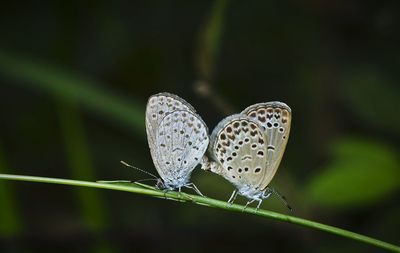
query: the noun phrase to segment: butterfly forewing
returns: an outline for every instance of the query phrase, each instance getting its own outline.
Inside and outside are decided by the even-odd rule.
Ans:
[[[195,113],[194,109],[191,105],[181,98],[173,94],[168,93],[164,92],[151,96],[148,101],[146,108],[146,128],[148,140],[150,147],[155,143],[154,140],[155,135],[161,121],[167,114],[177,110],[187,110]]]
[[[167,114],[160,123],[156,136],[155,149],[156,155],[160,166],[159,173],[165,181],[187,181],[192,171],[200,161],[206,150],[209,142],[208,135],[208,131],[203,121],[196,114],[186,110],[178,110]]]
[[[266,139],[262,127],[255,121],[244,115],[237,114],[226,118],[220,122],[213,132],[211,139],[210,153],[213,154],[213,159],[221,166],[220,174],[235,185],[239,190],[243,187],[250,187],[256,189],[260,184],[266,172],[265,168],[266,160]]]
[[[275,174],[278,168],[285,150],[286,145],[289,137],[291,120],[291,108],[282,102],[268,102],[266,103],[261,103],[253,105],[245,109],[242,113],[257,121],[264,129],[264,132],[266,136],[267,142],[266,148],[267,156],[266,164],[267,170],[261,187],[263,188],[267,187]]]

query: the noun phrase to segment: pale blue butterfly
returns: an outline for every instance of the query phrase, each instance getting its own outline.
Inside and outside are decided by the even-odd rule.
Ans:
[[[156,169],[162,179],[158,183],[159,188],[170,190],[178,189],[180,192],[182,187],[193,188],[198,194],[202,195],[195,185],[189,181],[192,172],[201,161],[207,149],[209,143],[209,139],[207,126],[191,105],[183,99],[173,94],[163,92],[150,97],[146,107],[146,127],[147,137],[151,155]]]
[[[240,114],[236,114],[223,119],[215,128],[210,138],[211,139],[209,150],[211,161],[204,155],[202,168],[213,172],[222,176],[236,186],[237,190],[234,191],[228,202],[232,204],[238,193],[243,196],[249,199],[246,205],[258,200],[257,210],[259,208],[263,200],[269,197],[272,193],[276,193],[286,204],[290,210],[284,198],[273,189],[269,185],[277,170],[281,161],[289,136],[291,120],[291,109],[286,104],[279,102],[267,102],[253,105],[247,108]]]

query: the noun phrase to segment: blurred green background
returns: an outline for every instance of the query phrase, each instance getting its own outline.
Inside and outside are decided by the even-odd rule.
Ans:
[[[399,199],[400,177],[400,118],[397,110],[400,106],[400,2],[394,1],[218,1],[32,1],[2,3],[0,13],[0,173],[7,173],[89,180],[142,179],[147,176],[118,164],[122,160],[155,173],[148,148],[144,127],[144,113],[147,97],[162,90],[174,93],[184,98],[196,108],[211,130],[224,117],[257,102],[280,100],[291,106],[293,113],[291,136],[280,168],[272,183],[288,199],[294,210],[291,214],[352,230],[399,245],[400,209]],[[343,238],[300,227],[241,214],[126,193],[22,182],[0,181],[0,252],[200,252],[211,251],[250,252],[381,252],[376,248]],[[233,186],[217,175],[196,170],[191,178],[205,195],[221,199],[229,198]],[[275,197],[263,202],[263,208],[285,213],[290,213]]]

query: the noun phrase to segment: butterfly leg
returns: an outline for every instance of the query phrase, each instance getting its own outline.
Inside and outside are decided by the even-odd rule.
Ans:
[[[189,183],[184,186],[191,189],[192,189],[199,195],[203,197],[205,197],[196,186],[194,183]]]
[[[263,199],[260,199],[258,204],[256,208],[256,210],[257,212],[260,207],[262,203]]]
[[[238,193],[237,190],[234,190],[232,194],[227,203],[230,205],[228,206],[232,206],[236,198]]]
[[[273,192],[274,191],[270,189],[272,188],[269,188],[263,192],[262,199],[266,199],[270,197],[270,196]]]
[[[248,201],[242,211],[244,211],[247,207],[247,206],[255,201],[255,199],[251,199],[253,200]]]
[[[159,190],[163,190],[167,189],[167,188],[164,183],[161,179],[157,179],[157,181],[155,187],[155,188]]]

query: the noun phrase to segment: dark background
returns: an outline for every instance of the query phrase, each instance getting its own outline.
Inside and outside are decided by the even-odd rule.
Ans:
[[[263,202],[263,208],[326,223],[399,244],[400,210],[399,200],[400,176],[399,146],[400,136],[400,90],[399,86],[400,46],[400,5],[398,1],[221,1],[17,1],[1,3],[0,16],[0,173],[5,173],[89,180],[142,179],[145,175],[121,165],[118,161],[123,160],[155,173],[148,148],[144,127],[144,112],[147,99],[150,95],[163,91],[175,93],[184,98],[196,108],[211,130],[224,117],[257,102],[277,100],[287,103],[293,112],[291,136],[280,168],[272,183],[289,201],[295,210],[291,213],[274,197]],[[0,252],[194,252],[217,251],[246,252],[381,252],[371,246],[306,228],[248,215],[121,192],[2,180],[0,184]],[[191,178],[206,196],[226,200],[234,187],[217,175],[196,170]],[[242,197],[237,203],[246,203]]]

